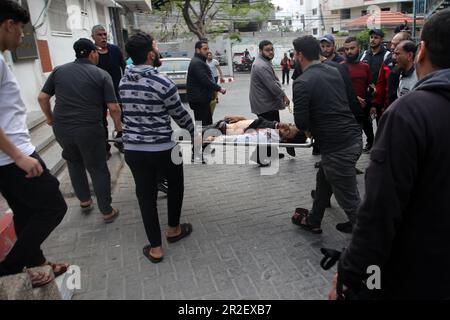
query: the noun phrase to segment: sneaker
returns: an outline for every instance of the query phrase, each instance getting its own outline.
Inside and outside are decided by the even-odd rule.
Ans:
[[[162,192],[166,194],[168,193],[168,184],[167,180],[164,180],[160,182],[157,185],[157,187],[158,191]]]
[[[316,190],[311,190],[311,195],[312,199],[315,199],[315,196]],[[329,208],[331,207],[331,204],[329,200],[328,203],[326,207]]]
[[[349,222],[341,223],[337,224],[336,227],[337,230],[343,233],[351,234],[353,230],[353,226],[352,226],[351,222],[347,221]]]

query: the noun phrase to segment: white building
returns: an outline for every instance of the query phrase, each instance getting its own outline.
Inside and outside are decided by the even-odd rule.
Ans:
[[[330,4],[330,9],[339,14],[339,27],[344,29],[346,24],[351,20],[365,15],[376,9],[381,11],[400,12],[406,14],[413,14],[413,0],[374,0],[370,1],[364,0],[329,0]],[[418,6],[422,6],[423,1],[417,0]]]
[[[37,97],[46,79],[55,66],[67,63],[75,59],[73,48],[73,43],[81,37],[91,38],[91,27],[97,24],[105,25],[110,37],[110,41],[114,43],[114,30],[111,16],[120,6],[117,2],[110,0],[21,0],[20,2],[24,7],[28,7],[32,23],[26,26],[24,40],[20,48],[14,53],[6,52],[5,57],[8,64],[17,78],[20,85],[23,99],[29,111],[39,110]]]
[[[273,0],[274,4],[282,9],[276,13],[276,17],[281,23],[284,30],[303,32],[317,37],[321,37],[326,34],[340,32],[339,24],[335,24],[335,22],[339,17],[338,12],[331,12],[330,3],[334,0],[282,0],[284,1]]]

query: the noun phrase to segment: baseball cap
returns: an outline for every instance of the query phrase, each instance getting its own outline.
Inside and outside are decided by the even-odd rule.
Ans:
[[[385,36],[384,32],[380,29],[373,29],[369,31],[369,35],[375,34],[381,37],[384,37]]]
[[[333,35],[329,34],[326,35],[320,39],[320,42],[325,41],[329,43],[335,43],[335,40]]]
[[[79,55],[83,56],[88,53],[97,49],[94,43],[90,40],[86,38],[81,38],[75,42],[73,46],[73,48],[75,51],[77,55]]]

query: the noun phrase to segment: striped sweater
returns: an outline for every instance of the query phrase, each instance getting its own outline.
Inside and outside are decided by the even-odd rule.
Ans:
[[[124,145],[126,150],[148,151],[161,151],[170,149],[174,147],[175,143],[172,139],[173,132],[170,118],[172,118],[180,127],[189,131],[192,137],[194,134],[194,125],[192,119],[182,104],[175,84],[164,75],[159,73],[156,69],[148,65],[128,65],[119,87],[119,91],[123,109],[123,137]]]

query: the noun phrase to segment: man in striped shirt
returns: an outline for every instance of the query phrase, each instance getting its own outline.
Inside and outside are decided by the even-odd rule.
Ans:
[[[143,254],[153,263],[162,262],[163,256],[161,234],[157,208],[157,188],[158,176],[162,174],[168,181],[168,228],[166,232],[166,237],[169,242],[175,242],[192,233],[192,225],[188,223],[180,224],[180,220],[184,191],[184,184],[183,165],[181,160],[179,147],[172,139],[173,131],[171,125],[171,118],[182,128],[190,132],[191,138],[198,137],[195,133],[194,124],[190,116],[182,104],[175,84],[164,75],[159,73],[156,68],[161,65],[158,49],[155,40],[149,35],[141,33],[130,38],[126,46],[127,52],[135,64],[128,66],[119,86],[119,91],[122,103],[124,116],[123,137],[125,153],[125,159],[132,172],[136,185],[136,192],[147,236],[150,244],[143,247]]]

